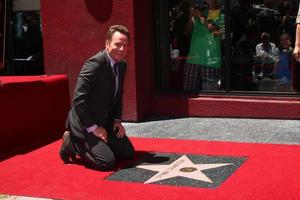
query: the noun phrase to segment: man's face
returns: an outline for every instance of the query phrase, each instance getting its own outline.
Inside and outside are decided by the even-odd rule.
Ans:
[[[126,57],[128,49],[128,41],[129,43],[127,36],[119,32],[115,32],[113,35],[111,40],[109,41],[108,39],[106,42],[106,49],[109,54],[114,60],[115,62],[119,62]]]
[[[290,38],[282,37],[280,40],[281,47],[285,49],[288,49],[291,44],[290,40],[288,39]]]
[[[197,17],[201,17],[202,16],[202,12],[198,9],[193,9],[192,12],[193,16]]]
[[[269,43],[269,39],[265,38],[262,38],[262,42],[264,45],[268,45]]]
[[[210,0],[210,7],[213,8],[213,9],[218,7],[219,5],[217,0]]]

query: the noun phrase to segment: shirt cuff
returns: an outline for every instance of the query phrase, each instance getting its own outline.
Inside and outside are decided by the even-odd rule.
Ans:
[[[87,128],[87,130],[86,128],[87,132],[91,133],[92,132],[98,127],[95,123],[93,126],[92,124],[92,126]]]
[[[114,119],[114,122],[120,122],[121,124],[122,120],[120,119]]]

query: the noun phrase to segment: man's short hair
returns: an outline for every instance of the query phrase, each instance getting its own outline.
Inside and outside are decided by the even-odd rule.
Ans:
[[[290,40],[291,38],[289,33],[282,33],[280,37],[280,40],[285,40],[286,39]]]
[[[111,40],[113,35],[115,32],[119,32],[127,36],[128,40],[130,39],[130,34],[127,28],[128,27],[126,27],[122,25],[114,25],[110,26],[107,32],[107,40],[111,41],[109,40]]]

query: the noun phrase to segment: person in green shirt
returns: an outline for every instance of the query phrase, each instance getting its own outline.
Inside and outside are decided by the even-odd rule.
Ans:
[[[198,5],[194,5],[193,12],[193,17],[191,18],[189,23],[192,31],[192,35],[189,53],[184,67],[184,90],[188,91],[209,90],[218,90],[220,82],[220,71],[222,63],[221,49],[220,45],[222,33],[222,29],[224,28],[224,16],[221,11],[219,7],[214,7],[213,0],[207,13],[205,13],[204,9]]]

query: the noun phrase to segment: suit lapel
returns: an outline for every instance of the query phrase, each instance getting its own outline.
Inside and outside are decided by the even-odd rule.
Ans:
[[[112,69],[110,61],[108,57],[107,58],[107,53],[105,49],[103,52],[104,58],[105,56],[106,66],[107,70],[105,70],[109,73],[107,75],[109,83],[108,87],[111,87],[111,103],[114,99],[114,92],[116,87],[115,80]]]

